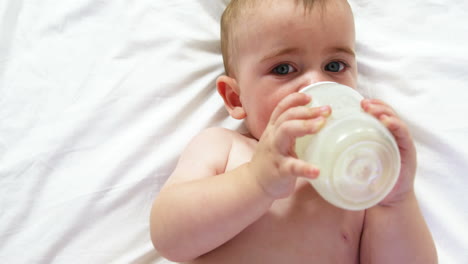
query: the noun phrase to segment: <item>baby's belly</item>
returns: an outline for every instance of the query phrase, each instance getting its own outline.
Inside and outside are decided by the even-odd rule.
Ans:
[[[270,264],[333,263],[359,263],[359,246],[364,216],[364,211],[356,212],[342,210],[330,205],[320,198],[313,188],[306,182],[299,182],[295,194],[288,198],[276,201],[265,215],[244,230],[230,241],[190,263],[201,264],[219,264],[242,263],[251,264],[266,263]]]

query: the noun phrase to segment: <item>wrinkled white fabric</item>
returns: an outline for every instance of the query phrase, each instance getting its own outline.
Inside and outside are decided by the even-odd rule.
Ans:
[[[152,247],[149,235],[149,212],[154,198],[174,167],[181,150],[196,133],[209,126],[222,126],[235,129],[241,124],[229,118],[215,89],[215,78],[223,72],[219,43],[219,17],[228,0],[143,0],[139,1],[67,0],[5,0],[0,2],[0,263],[154,263],[165,262]],[[468,89],[468,7],[465,0],[405,0],[383,1],[353,0],[357,31],[357,50],[360,73],[359,88],[364,95],[380,98],[390,103],[410,126],[418,148],[419,162],[416,189],[425,216],[436,241],[441,263],[468,263],[468,233],[464,227],[468,221],[468,200],[464,192],[468,182],[468,124],[466,120]]]

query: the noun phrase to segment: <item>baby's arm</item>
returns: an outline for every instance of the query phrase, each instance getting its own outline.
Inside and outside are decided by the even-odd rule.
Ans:
[[[295,93],[283,99],[275,109],[269,123],[256,147],[252,160],[231,171],[225,172],[225,167],[231,152],[231,145],[235,142],[234,138],[240,136],[223,129],[208,129],[195,138],[183,153],[175,170],[155,200],[152,210],[150,224],[153,244],[160,254],[169,259],[180,262],[194,259],[218,247],[231,239],[264,214],[269,208],[274,200],[285,197],[294,191],[295,181],[298,176],[317,177],[318,171],[313,166],[295,158],[293,147],[296,137],[315,132],[324,124],[324,117],[329,115],[329,110],[312,109],[304,106],[311,100],[304,94]]]
[[[428,264],[437,263],[437,255],[434,243],[419,207],[414,191],[414,181],[416,166],[416,153],[412,138],[406,125],[400,120],[392,109],[380,100],[364,100],[362,105],[365,110],[382,121],[395,137],[400,150],[401,158],[401,171],[397,184],[390,194],[378,205],[366,211],[365,219],[361,243],[361,263],[407,263],[416,264],[421,263]]]
[[[159,253],[170,260],[179,262],[191,260],[202,254],[210,251],[230,239],[264,213],[273,201],[270,197],[266,196],[256,182],[248,179],[249,175],[246,164],[227,173],[221,173],[226,162],[233,139],[231,133],[220,128],[213,128],[205,131],[193,139],[182,155],[175,170],[157,197],[153,205],[150,222],[152,242]]]

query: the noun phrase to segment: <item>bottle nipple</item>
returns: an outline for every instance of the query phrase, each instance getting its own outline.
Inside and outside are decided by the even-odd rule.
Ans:
[[[364,202],[367,200],[374,199],[381,190],[384,185],[385,178],[384,171],[386,168],[389,153],[385,150],[385,146],[372,141],[364,141],[351,146],[337,157],[333,171],[334,184],[339,195],[345,200],[353,202]]]

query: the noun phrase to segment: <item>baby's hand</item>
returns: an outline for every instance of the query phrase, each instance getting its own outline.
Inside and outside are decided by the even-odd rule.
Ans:
[[[289,196],[294,190],[297,177],[304,177],[312,179],[316,178],[319,174],[319,169],[308,163],[297,158],[294,148],[296,139],[298,137],[318,132],[323,126],[331,111],[330,107],[310,108],[306,106],[311,100],[310,96],[300,93],[293,93],[284,98],[276,107],[273,111],[269,121],[260,139],[249,167],[255,176],[257,181],[266,193],[276,199],[283,198]]]
[[[389,130],[393,135],[396,140],[400,152],[401,160],[401,168],[399,177],[395,186],[388,196],[383,201],[378,204],[380,205],[390,205],[404,199],[409,194],[413,192],[414,188],[414,181],[417,161],[416,156],[416,152],[412,137],[406,124],[400,119],[392,108],[380,100],[376,99],[364,99],[361,103],[362,108],[367,112],[379,119]]]

